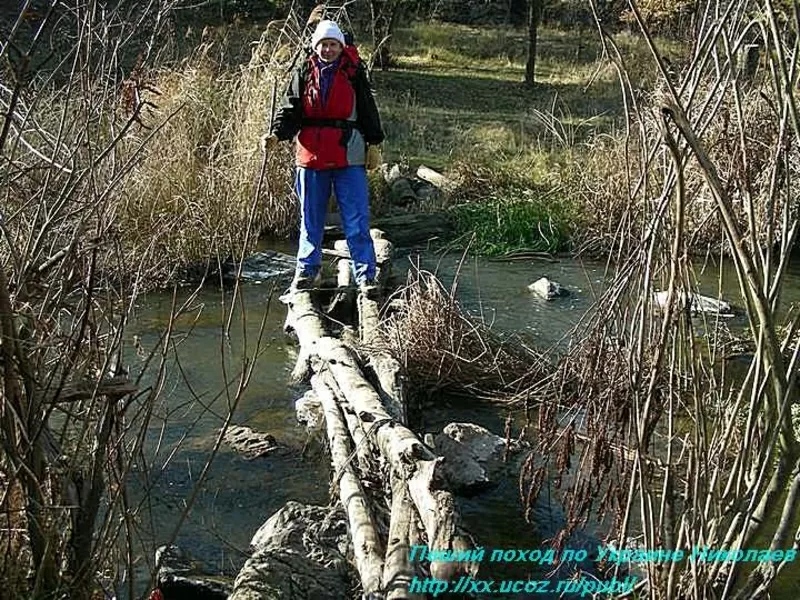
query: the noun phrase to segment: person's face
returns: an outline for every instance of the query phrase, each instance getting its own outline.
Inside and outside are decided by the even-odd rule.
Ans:
[[[316,51],[319,57],[326,62],[332,62],[336,60],[342,52],[343,50],[342,44],[337,40],[333,39],[323,39],[317,44]]]

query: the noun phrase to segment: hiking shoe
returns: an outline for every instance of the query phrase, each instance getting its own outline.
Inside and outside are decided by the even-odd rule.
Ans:
[[[292,291],[309,290],[318,287],[322,279],[320,271],[313,275],[306,274],[301,272],[297,272],[291,284],[290,289]]]
[[[378,297],[379,293],[379,288],[377,283],[375,280],[369,279],[370,280],[365,280],[359,283],[358,286],[360,294],[369,299],[374,299]]]

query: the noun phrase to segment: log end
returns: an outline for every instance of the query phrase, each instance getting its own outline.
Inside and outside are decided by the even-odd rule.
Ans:
[[[309,354],[301,350],[300,354],[298,356],[294,367],[290,375],[290,382],[294,384],[307,383],[310,381],[312,373],[313,373]]]
[[[448,562],[440,561],[432,561],[430,564],[431,577],[438,579],[451,580],[458,579],[461,575],[477,576],[480,564],[479,562],[471,561]],[[467,534],[461,533],[456,535],[451,539],[450,550],[455,554],[465,554],[475,548],[474,540]]]

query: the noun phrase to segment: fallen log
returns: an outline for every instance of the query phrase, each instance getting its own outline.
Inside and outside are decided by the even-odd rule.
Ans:
[[[356,411],[360,419],[374,431],[380,451],[389,463],[394,474],[407,481],[412,499],[422,519],[428,539],[428,547],[435,551],[463,550],[471,547],[471,542],[460,530],[460,520],[453,495],[436,485],[439,464],[443,461],[423,445],[413,432],[393,419],[384,408],[377,393],[364,377],[352,352],[338,340],[331,338],[321,338],[316,345],[316,353],[325,363],[345,396]],[[478,565],[435,561],[431,565],[431,575],[440,579],[452,579],[461,574],[475,574]]]
[[[440,471],[444,459],[438,456],[435,460],[418,461],[417,468],[408,481],[408,487],[413,501],[422,519],[428,540],[427,547],[435,550],[446,550],[458,553],[472,549],[474,544],[461,528],[454,496],[449,492],[441,489],[443,478]],[[431,561],[430,568],[431,576],[437,579],[449,580],[457,578],[461,574],[476,575],[479,564],[468,561],[461,562],[439,561]]]
[[[399,582],[409,580],[414,568],[400,550],[421,537],[419,526],[423,528],[429,549],[441,557],[472,547],[472,540],[462,532],[455,500],[441,485],[440,466],[442,461],[404,424],[405,410],[397,410],[397,404],[403,405],[400,370],[391,357],[377,354],[371,358],[371,365],[380,383],[375,387],[368,381],[353,350],[340,340],[329,336],[310,293],[305,291],[293,294],[284,300],[288,305],[287,326],[294,330],[302,347],[295,371],[315,374],[310,380],[323,406],[336,474],[341,475],[340,496],[348,516],[357,556],[356,561],[366,594],[379,590],[383,584],[392,585],[393,598],[412,598]],[[393,490],[392,499],[391,537],[387,545],[386,563],[378,553],[379,543],[373,519],[351,461],[356,455],[368,471],[375,462],[366,452],[373,443],[389,467]],[[362,292],[359,296],[360,323],[362,343],[375,340],[379,317],[377,301]],[[436,560],[430,564],[431,575],[439,579],[455,579],[461,574],[476,574],[478,564],[467,562],[456,563]],[[387,410],[382,400],[388,397],[395,398],[393,410]],[[375,244],[386,249],[386,263],[390,264],[391,244]],[[350,452],[348,430],[357,452]]]
[[[352,352],[340,340],[325,336],[313,339],[313,332],[319,329],[308,314],[305,319],[297,320],[295,332],[306,340],[309,358],[312,354],[326,365],[343,395],[353,408],[367,430],[374,434],[381,453],[389,463],[393,472],[403,479],[408,481],[410,494],[424,525],[430,549],[440,551],[469,548],[471,543],[460,530],[460,521],[452,494],[436,488],[435,481],[437,457],[423,445],[414,433],[394,419],[385,409],[377,392],[364,377]],[[460,563],[434,562],[430,565],[435,577],[445,579],[456,578],[459,573],[475,573],[477,565]]]
[[[369,346],[376,342],[378,338],[379,312],[378,303],[374,298],[370,298],[364,294],[360,294],[357,301],[359,320],[359,337],[362,345]]]
[[[312,377],[312,384],[322,404],[325,417],[328,436],[331,443],[331,459],[338,482],[340,500],[348,516],[350,531],[353,541],[355,562],[361,579],[364,595],[378,592],[381,588],[383,567],[383,559],[380,553],[381,544],[363,490],[350,462],[350,453],[348,441],[348,431],[332,390],[327,386],[318,374]]]
[[[344,395],[366,427],[377,428],[376,435],[377,444],[384,456],[396,470],[405,474],[405,465],[411,465],[415,459],[435,459],[434,455],[422,445],[414,433],[394,420],[382,404],[379,396],[363,375],[356,359],[351,350],[336,338],[324,337],[317,340],[314,346],[314,352],[327,367]]]
[[[353,409],[342,395],[334,378],[326,371],[322,371],[318,376],[324,384],[333,392],[335,399],[341,410],[344,417],[354,445],[356,453],[359,459],[359,464],[362,470],[369,471],[371,465],[374,461],[371,456],[374,446],[369,440],[363,425]]]
[[[301,346],[313,343],[314,340],[327,335],[324,327],[320,312],[314,304],[310,291],[296,291],[282,296],[281,300],[289,307],[284,327],[286,333],[294,331]]]
[[[449,192],[454,190],[458,186],[458,182],[424,165],[420,165],[417,170],[416,175],[421,179],[430,183],[439,189],[445,192]]]
[[[345,288],[351,286],[352,264],[348,258],[340,258],[337,262],[337,287]]]
[[[343,253],[336,262],[337,268],[337,279],[336,281],[337,291],[332,298],[326,310],[329,316],[337,315],[338,320],[344,320],[348,321],[352,320],[354,312],[354,292],[355,288],[352,276],[352,265],[347,248],[346,241],[342,240],[338,240],[335,244],[335,250]]]
[[[288,332],[293,331],[297,337],[300,345],[300,349],[295,366],[290,376],[293,382],[309,381],[312,371],[310,363],[311,357],[311,349],[315,341],[327,334],[319,312],[314,304],[311,293],[306,291],[298,291],[281,297],[281,300],[287,304],[288,308],[286,320],[284,326],[284,331]]]
[[[409,539],[415,511],[410,499],[406,483],[401,477],[393,476],[391,482],[392,496],[391,514],[382,586],[388,600],[422,600],[422,596],[410,592],[409,587],[415,574],[414,566],[409,559],[411,545]]]
[[[386,237],[397,247],[409,247],[423,245],[433,239],[444,240],[452,236],[453,230],[453,225],[447,215],[440,213],[412,213],[374,219],[373,225],[384,231]],[[343,233],[340,226],[327,226],[325,232],[325,237],[329,240],[335,237],[341,237]]]
[[[407,405],[405,394],[405,386],[400,363],[388,354],[379,352],[369,352],[366,366],[371,375],[371,379],[384,405],[391,416],[404,425],[408,426]]]

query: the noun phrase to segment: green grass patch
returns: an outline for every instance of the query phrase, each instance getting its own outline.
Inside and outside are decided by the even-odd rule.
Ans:
[[[473,171],[470,177],[462,172],[461,186],[453,195],[456,202],[450,209],[458,234],[464,237],[470,236],[472,250],[487,255],[499,255],[518,250],[525,250],[554,253],[568,249],[572,231],[577,219],[577,212],[572,204],[538,186],[524,180],[518,173],[508,172],[495,173],[491,178]]]
[[[497,254],[520,248],[551,252],[567,249],[572,235],[576,246],[591,238],[612,239],[627,197],[624,148],[624,106],[617,71],[604,56],[596,32],[540,27],[535,87],[524,86],[527,30],[505,26],[472,26],[426,22],[397,30],[392,47],[397,66],[387,71],[374,70],[373,77],[387,137],[383,155],[388,162],[408,165],[412,170],[422,163],[458,180],[460,165],[480,174],[466,179],[473,188],[448,199],[461,232],[475,231],[474,249],[482,253]],[[653,61],[642,39],[622,32],[614,36],[625,63],[631,66],[632,84],[646,91],[654,81]],[[684,47],[677,42],[658,41],[678,65]]]
[[[568,248],[570,223],[545,203],[533,199],[527,200],[510,200],[492,199],[485,202],[478,202],[457,206],[452,209],[457,228],[462,233],[474,233],[473,249],[481,254],[490,255],[500,255],[516,250],[522,249],[543,252],[557,252]]]

